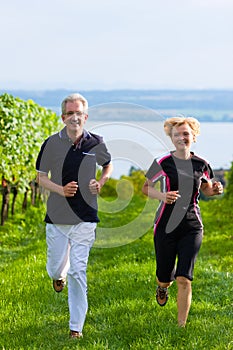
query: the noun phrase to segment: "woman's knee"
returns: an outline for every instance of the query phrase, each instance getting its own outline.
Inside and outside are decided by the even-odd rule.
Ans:
[[[180,276],[176,277],[176,280],[178,287],[187,288],[189,288],[191,285],[191,281],[187,278],[183,276]]]

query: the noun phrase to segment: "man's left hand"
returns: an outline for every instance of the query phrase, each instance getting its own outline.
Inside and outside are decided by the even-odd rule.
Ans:
[[[90,192],[93,194],[96,194],[100,193],[101,186],[99,182],[95,179],[91,179],[89,185]]]

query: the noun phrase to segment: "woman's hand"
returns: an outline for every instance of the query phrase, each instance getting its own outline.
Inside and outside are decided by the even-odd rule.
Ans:
[[[210,196],[219,195],[223,193],[223,187],[221,183],[216,181],[212,183],[211,181],[210,181],[206,183],[202,183],[201,188],[201,189],[205,196]]]
[[[212,187],[214,195],[219,195],[223,193],[223,187],[221,183],[222,182],[218,182],[217,181],[213,182],[213,183]]]
[[[179,191],[170,191],[165,193],[165,198],[164,202],[167,204],[171,204],[175,203],[177,199],[181,197],[179,194]]]
[[[142,191],[144,194],[153,199],[157,199],[167,204],[173,204],[177,199],[181,197],[178,190],[176,191],[161,192],[154,188],[154,183],[148,179],[147,179],[143,186]]]

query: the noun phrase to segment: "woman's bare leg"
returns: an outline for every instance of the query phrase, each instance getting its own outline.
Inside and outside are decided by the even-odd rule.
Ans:
[[[182,327],[186,327],[185,326],[188,316],[191,304],[192,294],[192,290],[191,281],[188,279],[184,277],[181,276],[176,278],[178,290],[177,298],[178,316],[178,326]]]

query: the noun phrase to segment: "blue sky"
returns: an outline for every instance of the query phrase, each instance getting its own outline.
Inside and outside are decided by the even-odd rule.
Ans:
[[[9,0],[0,2],[1,57],[0,66],[0,89],[48,89],[61,88],[78,90],[131,88],[135,89],[198,88],[233,88],[233,0],[146,0],[142,1],[132,0],[42,0],[38,1],[24,0]]]

